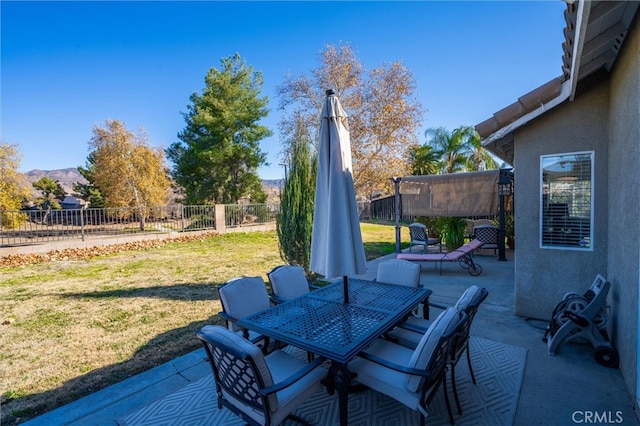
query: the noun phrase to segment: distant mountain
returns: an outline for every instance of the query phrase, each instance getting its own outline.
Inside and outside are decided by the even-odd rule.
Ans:
[[[282,187],[284,183],[282,179],[275,180],[262,180],[262,187],[264,191],[267,195],[267,203],[276,203],[280,202],[280,196]]]
[[[273,179],[269,180],[266,179],[262,180],[263,186],[267,186],[277,188],[282,188],[284,181],[283,179]]]
[[[73,183],[81,183],[85,184],[89,182],[78,172],[77,168],[65,168],[67,169],[47,170],[41,170],[37,169],[24,173],[27,179],[31,183],[35,182],[44,177],[48,177],[59,182],[65,191],[69,194],[73,193]]]

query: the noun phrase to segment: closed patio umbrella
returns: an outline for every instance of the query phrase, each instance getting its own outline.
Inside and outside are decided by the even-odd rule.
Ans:
[[[353,181],[350,140],[347,116],[333,90],[327,90],[321,118],[320,138],[318,152],[318,162],[311,250],[310,269],[328,279],[343,276],[344,288],[344,302],[348,303],[347,275],[361,274],[366,272],[366,261],[361,234]]]

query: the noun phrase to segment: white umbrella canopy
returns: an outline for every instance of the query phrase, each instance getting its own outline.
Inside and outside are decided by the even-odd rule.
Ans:
[[[347,116],[333,90],[328,90],[322,113],[318,154],[318,164],[311,249],[310,269],[315,272],[329,279],[341,276],[345,277],[345,302],[349,302],[346,286],[346,276],[350,275],[366,273],[366,259],[361,234],[352,173],[351,150]]]

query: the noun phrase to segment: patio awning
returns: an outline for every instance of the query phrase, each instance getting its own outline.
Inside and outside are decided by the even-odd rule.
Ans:
[[[464,217],[497,215],[499,211],[499,205],[498,190],[499,170],[436,175],[414,176],[400,177],[399,191],[402,197],[402,215],[407,216],[425,216],[429,217],[448,216]]]

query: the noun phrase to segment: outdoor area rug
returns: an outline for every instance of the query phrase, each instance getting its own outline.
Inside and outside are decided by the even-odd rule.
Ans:
[[[456,425],[511,425],[515,416],[526,360],[527,349],[508,345],[472,336],[470,343],[472,364],[477,384],[472,383],[466,360],[462,359],[456,367],[456,381],[463,411],[462,415],[457,414],[450,384],[448,388]],[[207,376],[177,391],[117,420],[117,425],[245,425],[240,419],[225,408],[218,410],[216,401],[215,386],[212,374]],[[349,425],[400,425],[407,426],[419,424],[419,415],[392,399],[370,390],[349,394]],[[339,425],[337,393],[330,397],[323,388],[295,412],[313,425]],[[443,392],[441,388],[428,409],[427,425],[449,425]],[[307,353],[293,348],[291,352],[304,358]],[[297,424],[286,420],[285,425]]]

